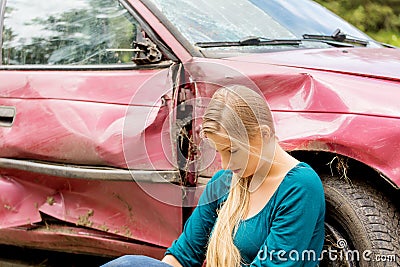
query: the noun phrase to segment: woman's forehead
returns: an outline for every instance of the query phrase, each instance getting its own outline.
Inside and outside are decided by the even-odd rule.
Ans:
[[[216,146],[230,146],[231,144],[231,138],[229,138],[229,136],[223,133],[207,133],[207,139]]]
[[[229,148],[233,146],[240,146],[243,142],[225,133],[217,132],[219,133],[207,133],[207,138],[209,142],[215,149],[220,150],[224,150],[225,148]]]

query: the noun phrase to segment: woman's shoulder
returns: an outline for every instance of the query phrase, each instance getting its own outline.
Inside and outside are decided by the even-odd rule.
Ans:
[[[288,172],[284,180],[285,181],[284,185],[286,190],[294,190],[299,192],[303,192],[323,194],[323,189],[322,182],[319,176],[312,167],[308,164],[304,162],[300,162],[293,168]]]
[[[212,202],[216,200],[219,203],[223,202],[226,198],[229,192],[231,182],[232,178],[232,171],[228,170],[221,169],[216,172],[208,182],[204,191],[202,195],[204,197],[200,199],[200,203],[204,204],[204,202],[208,202],[206,203]]]
[[[320,180],[319,176],[312,167],[308,164],[304,162],[300,162],[288,172],[287,176],[291,178],[296,179],[299,177],[302,177],[302,179],[298,181],[300,181],[303,180],[304,182],[316,180]]]
[[[224,192],[228,192],[231,185],[232,177],[233,174],[231,170],[229,170],[221,169],[216,172],[207,184],[207,187],[210,187],[214,189],[223,190]]]
[[[211,178],[209,182],[210,183],[212,183],[216,181],[223,181],[227,179],[229,179],[230,180],[232,176],[232,172],[231,170],[221,169],[214,173],[214,174]]]
[[[311,166],[301,161],[300,163],[290,170],[279,187],[276,193],[275,205],[274,205],[277,210],[285,210],[289,208],[300,209],[300,207],[306,207],[311,209],[320,216],[324,216],[325,208],[325,200],[324,191],[321,179]]]

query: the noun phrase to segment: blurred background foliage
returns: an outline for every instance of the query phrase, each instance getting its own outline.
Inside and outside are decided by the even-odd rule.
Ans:
[[[400,0],[323,0],[314,0],[352,24],[362,31],[366,33],[373,38],[378,41],[400,47]]]

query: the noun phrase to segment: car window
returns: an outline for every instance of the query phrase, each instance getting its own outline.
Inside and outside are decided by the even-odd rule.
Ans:
[[[131,14],[116,0],[35,0],[34,4],[29,0],[15,0],[7,2],[4,16],[2,54],[2,65],[9,65],[42,64],[49,65],[84,65],[130,63],[133,55],[131,44],[141,34],[139,24]]]

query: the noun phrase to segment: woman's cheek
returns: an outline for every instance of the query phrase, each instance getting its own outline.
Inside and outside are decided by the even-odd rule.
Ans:
[[[237,169],[242,169],[244,170],[247,166],[249,162],[249,157],[247,153],[239,150],[231,155],[230,164],[232,168]]]

